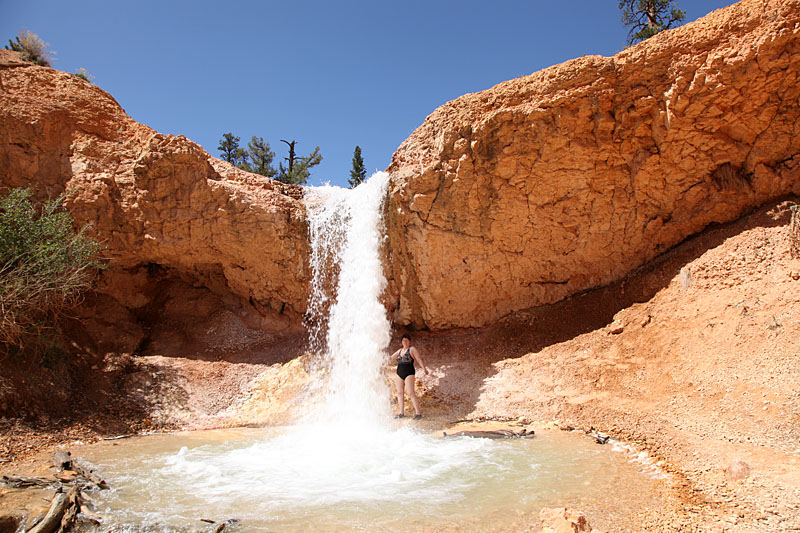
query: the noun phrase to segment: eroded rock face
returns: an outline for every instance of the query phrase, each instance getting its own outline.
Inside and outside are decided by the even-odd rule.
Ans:
[[[800,190],[800,0],[746,0],[692,23],[656,36],[613,57],[586,56],[448,103],[433,112],[394,155],[387,215],[395,322],[436,329],[488,324],[509,312],[555,301],[620,278],[711,223],[729,221],[772,198]]]
[[[132,120],[112,97],[99,88],[71,74],[20,62],[10,51],[0,57],[0,187],[30,187],[40,200],[67,192],[66,204],[79,225],[91,224],[93,233],[105,243],[110,268],[102,273],[97,285],[100,292],[113,298],[128,312],[136,313],[140,320],[153,310],[146,307],[165,294],[165,281],[209,289],[226,309],[235,311],[245,326],[267,331],[295,330],[305,309],[307,275],[306,268],[307,243],[301,189],[242,171],[209,156],[200,146],[181,136],[164,135]],[[100,306],[103,314],[115,305]],[[126,311],[116,309],[115,316],[123,316]],[[127,340],[125,350],[137,342]],[[132,316],[125,322],[134,323],[137,319]]]

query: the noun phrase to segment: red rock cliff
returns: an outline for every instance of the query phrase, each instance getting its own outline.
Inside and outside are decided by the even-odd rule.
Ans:
[[[31,187],[40,200],[67,192],[66,204],[80,225],[90,223],[94,232],[105,244],[110,266],[99,281],[100,292],[115,299],[125,310],[113,305],[120,321],[130,312],[154,312],[148,307],[155,298],[170,299],[157,281],[166,277],[183,280],[184,288],[181,298],[188,300],[187,287],[206,287],[223,299],[239,298],[241,302],[227,306],[257,317],[249,325],[266,330],[281,330],[298,324],[298,317],[304,312],[306,293],[306,234],[300,188],[246,173],[208,155],[200,146],[181,136],[163,135],[132,120],[109,94],[88,82],[67,73],[20,62],[11,51],[0,55],[0,187]]]
[[[433,112],[394,155],[388,217],[395,321],[430,328],[485,325],[512,311],[555,301],[620,278],[711,223],[728,221],[766,200],[791,192],[800,193],[800,0],[745,0],[680,28],[662,33],[611,58],[588,55],[450,102]]]

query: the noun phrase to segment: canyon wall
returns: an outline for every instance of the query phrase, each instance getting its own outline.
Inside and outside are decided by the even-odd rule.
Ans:
[[[456,100],[436,109],[395,153],[390,168],[392,176],[386,208],[388,305],[395,323],[430,329],[484,326],[513,311],[549,303],[617,280],[713,222],[726,222],[767,201],[800,190],[800,0],[746,0],[679,28],[663,33],[611,57],[585,56]],[[306,303],[308,278],[306,228],[301,189],[238,170],[214,158],[185,137],[160,134],[132,120],[109,94],[74,75],[21,62],[13,52],[0,54],[0,187],[30,186],[39,200],[66,192],[66,204],[80,225],[88,223],[105,245],[110,267],[97,278],[98,336],[128,324],[127,352],[143,341],[141,322],[164,323],[161,346],[181,347],[191,343],[175,331],[211,340],[251,338],[253,343],[271,343],[275,338],[252,333],[298,331]],[[211,322],[204,320],[223,308],[229,313]]]
[[[270,332],[298,328],[305,305],[307,280],[305,212],[301,202],[302,189],[245,172],[212,157],[199,146],[182,136],[164,135],[132,120],[112,97],[98,87],[71,74],[20,62],[13,51],[0,54],[0,187],[29,187],[39,201],[66,193],[65,203],[79,226],[90,224],[90,232],[103,243],[109,266],[97,280],[98,294],[94,296],[111,333],[123,322],[128,322],[133,336],[126,349],[131,351],[141,339],[141,331],[135,331],[136,315],[155,315],[177,305],[172,315],[203,318],[225,306],[246,318],[247,327]]]
[[[745,0],[686,25],[663,33],[611,57],[585,56],[453,101],[435,110],[394,154],[387,215],[391,293],[389,299],[395,322],[433,329],[486,325],[513,311],[551,302],[617,280],[712,223],[729,221],[772,198],[800,190],[800,0]]]

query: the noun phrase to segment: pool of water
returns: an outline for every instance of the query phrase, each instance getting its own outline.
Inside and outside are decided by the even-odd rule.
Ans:
[[[92,493],[96,512],[104,516],[102,531],[183,531],[202,526],[201,519],[220,521],[237,519],[236,531],[447,530],[496,530],[522,523],[536,524],[539,510],[547,506],[571,506],[586,510],[609,505],[609,499],[629,508],[660,506],[658,482],[627,455],[577,435],[548,430],[528,439],[489,440],[463,437],[443,439],[405,427],[373,430],[320,424],[308,427],[275,429],[241,429],[182,433],[135,438],[85,447],[79,454],[94,465],[110,484],[110,490]]]

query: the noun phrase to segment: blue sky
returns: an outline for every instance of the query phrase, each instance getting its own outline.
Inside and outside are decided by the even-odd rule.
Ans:
[[[308,154],[319,144],[324,161],[313,169],[310,184],[347,185],[354,147],[360,144],[369,173],[386,168],[395,149],[436,107],[463,94],[478,91],[584,54],[612,55],[624,48],[627,29],[621,25],[617,0],[511,1],[316,1],[162,1],[0,0],[0,38],[5,43],[23,28],[38,34],[56,52],[54,68],[71,72],[86,67],[97,85],[109,92],[134,119],[164,133],[183,134],[217,157],[219,140],[225,132],[234,132],[244,146],[253,134],[269,141],[279,160],[287,155],[281,139],[296,140],[299,154]],[[734,0],[677,0],[690,22]]]

